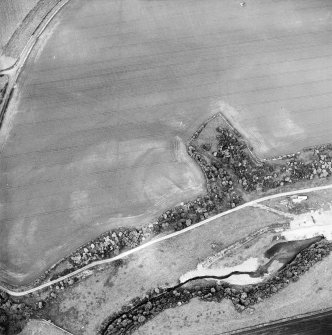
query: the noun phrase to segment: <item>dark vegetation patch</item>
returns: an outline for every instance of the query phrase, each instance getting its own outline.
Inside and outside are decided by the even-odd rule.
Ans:
[[[311,148],[307,148],[300,152],[268,160],[260,161],[254,154],[251,148],[242,137],[221,115],[217,114],[198,129],[187,144],[188,153],[202,169],[206,180],[207,194],[196,199],[182,204],[166,211],[158,218],[156,223],[142,229],[130,228],[122,228],[104,233],[94,240],[81,247],[74,253],[54,266],[33,284],[36,285],[47,278],[56,279],[98,260],[112,258],[125,250],[134,248],[141,244],[144,239],[164,231],[181,230],[214,215],[242,204],[249,195],[253,194],[257,196],[264,192],[303,180],[326,179],[332,174],[332,144]],[[305,265],[300,262],[302,256],[298,256],[294,261],[292,267],[288,266],[280,272],[282,277],[274,276],[262,286],[256,285],[243,291],[221,285],[197,289],[180,287],[176,294],[168,290],[156,289],[152,305],[149,297],[146,302],[140,302],[140,307],[124,307],[130,310],[134,308],[131,314],[122,313],[111,317],[105,323],[102,334],[120,334],[129,333],[150,318],[167,308],[187,302],[194,296],[198,296],[203,300],[217,300],[225,297],[232,299],[237,309],[242,310],[262,297],[266,297],[276,292],[291,280],[297,280],[298,274],[305,271],[329,252],[330,244],[324,243],[304,251]],[[0,306],[3,310],[2,319],[8,318],[1,327],[10,329],[10,333],[16,333],[25,322],[33,309],[43,309],[47,299],[56,298],[56,291],[62,290],[78,281],[80,277],[76,276],[61,281],[49,288],[49,297],[30,307],[14,302],[8,297],[2,298]],[[206,143],[200,136],[211,120],[220,117],[220,124],[209,131],[213,140]]]
[[[289,184],[293,184],[301,180],[309,180],[317,178],[328,178],[332,172],[332,145],[309,148],[295,154],[287,155],[275,159],[260,161],[254,154],[251,148],[244,139],[229,123],[221,114],[217,114],[206,122],[202,124],[189,141],[187,145],[188,154],[194,159],[201,168],[205,176],[207,189],[207,194],[196,199],[167,210],[160,216],[155,223],[141,229],[131,228],[122,228],[104,233],[94,240],[81,247],[74,253],[66,259],[59,262],[34,283],[34,287],[47,278],[54,280],[83,267],[95,261],[114,257],[126,249],[130,249],[140,245],[144,239],[165,231],[175,231],[183,229],[224,211],[242,204],[247,196],[251,194],[257,194]],[[205,137],[201,136],[203,131],[209,133],[209,142],[205,143]],[[64,262],[69,262],[70,266],[63,270]],[[69,280],[69,285],[74,283],[75,279]]]
[[[278,259],[286,257],[290,257],[294,256],[307,247],[312,243],[323,238],[319,236],[308,239],[304,240],[292,241],[287,241],[278,243],[274,245],[265,252],[264,255],[267,258],[272,259],[270,258]]]
[[[114,277],[116,276],[120,268],[125,265],[125,261],[121,259],[118,259],[120,260],[116,260],[112,265],[111,263],[111,271],[109,271],[110,274],[107,279],[104,285],[104,286],[111,287],[114,285],[113,282]]]
[[[6,293],[0,290],[0,335],[5,335],[16,334],[22,331],[22,330],[26,324],[28,319],[33,312],[31,308],[17,299],[11,297]]]
[[[272,277],[264,282],[259,284],[242,287],[219,282],[211,282],[207,283],[199,279],[194,279],[167,289],[157,288],[150,291],[142,298],[136,298],[132,300],[131,304],[124,306],[120,312],[113,315],[103,322],[99,334],[102,335],[125,334],[130,334],[146,322],[154,317],[166,309],[176,307],[187,303],[193,298],[198,298],[204,301],[211,301],[220,302],[224,299],[228,299],[232,301],[236,310],[241,312],[249,308],[264,299],[268,298],[291,283],[297,281],[301,275],[310,269],[313,265],[329,255],[332,248],[332,244],[324,239],[315,243],[298,253],[296,257],[280,271]]]
[[[8,84],[8,79],[7,75],[0,75],[0,106],[1,104],[6,91]]]
[[[158,223],[154,225],[154,232],[158,233],[164,230],[180,230],[226,210],[233,208],[243,203],[245,198],[252,194],[256,195],[304,180],[323,179],[329,177],[332,172],[332,144],[311,148],[307,148],[300,152],[262,161],[257,158],[243,137],[219,114],[215,118],[220,117],[220,125],[215,129],[208,129],[209,135],[213,134],[214,144],[209,136],[209,143],[205,143],[200,137],[201,133],[209,126],[209,122],[204,123],[191,139],[188,144],[188,153],[200,166],[205,176],[207,187],[206,195],[166,211],[158,219]]]
[[[118,255],[125,250],[134,248],[141,244],[144,234],[144,229],[128,228],[120,228],[118,229],[106,232],[101,235],[96,239],[82,246],[71,255],[54,266],[37,281],[34,284],[36,285],[48,277],[52,280],[62,277],[91,263],[98,260],[111,258]],[[75,281],[72,278],[71,284]],[[67,261],[68,264],[64,266]]]

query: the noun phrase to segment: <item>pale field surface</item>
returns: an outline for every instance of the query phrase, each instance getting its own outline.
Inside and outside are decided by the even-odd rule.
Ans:
[[[292,199],[292,197],[269,200],[264,203],[266,205],[272,209],[276,209],[280,211],[280,213],[284,212],[293,215],[289,222],[290,228],[280,234],[288,241],[310,238],[316,236],[323,235],[328,240],[332,239],[332,190],[324,190],[320,192],[304,193],[302,194],[309,197],[297,204]]]
[[[235,310],[232,303],[228,300],[224,300],[220,303],[212,302],[204,302],[194,299],[186,305],[166,310],[144,325],[133,334],[138,335],[156,335],[160,334],[167,335],[199,335],[204,334],[208,335],[217,334],[259,324],[278,320],[282,318],[291,317],[301,314],[331,307],[332,286],[331,286],[332,274],[330,270],[332,265],[332,254],[325,259],[315,265],[296,282],[293,282],[275,295],[254,306],[255,311],[252,315],[247,312],[239,313]]]
[[[201,276],[225,276],[234,271],[251,272],[256,271],[259,265],[259,261],[257,257],[253,258],[253,257],[248,259],[240,264],[230,267],[225,267],[221,265],[211,268],[205,268],[199,265],[198,265],[196,269],[188,272],[181,276],[180,282],[185,282],[190,279]],[[247,274],[242,274],[240,275],[234,275],[224,280],[226,282],[230,284],[237,285],[245,285],[256,284],[260,282],[265,278],[261,277],[253,277]]]
[[[21,335],[64,335],[69,334],[69,333],[61,329],[46,321],[42,320],[37,320],[31,319],[23,330],[20,334]]]
[[[299,212],[303,213],[318,209],[327,210],[331,208],[332,202],[332,192],[331,188],[326,190],[318,191],[319,192],[302,193],[308,197],[307,200],[303,200],[300,204],[296,205]],[[288,201],[289,198],[285,197],[281,197],[281,198],[269,200],[262,203],[267,206],[286,212],[293,212],[297,210],[292,206],[296,206],[292,202],[289,206]]]
[[[0,76],[0,90],[3,89],[3,88],[7,82],[8,81],[8,77],[6,76]]]
[[[8,68],[15,64],[16,60],[20,57],[24,48],[30,40],[33,34],[36,34],[36,30],[40,25],[42,21],[56,4],[57,4],[63,0],[19,0],[11,1],[3,0],[0,4],[0,70]],[[43,37],[44,40],[45,35]]]
[[[177,284],[181,275],[196,267],[198,263],[245,236],[265,226],[280,222],[280,218],[273,214],[249,208],[214,221],[209,224],[190,231],[142,250],[126,259],[122,265],[117,268],[113,265],[106,266],[104,270],[96,271],[88,278],[82,281],[77,285],[60,294],[56,301],[49,307],[44,317],[49,318],[55,323],[75,334],[94,334],[103,321],[113,313],[120,311],[122,306],[129,303],[132,298],[144,296],[148,290],[158,287],[168,287]],[[213,248],[213,244],[218,247]]]
[[[255,257],[259,258],[259,263],[263,264],[268,261],[264,256],[264,252],[275,244],[281,242],[273,239],[279,234],[273,232],[269,232],[260,236],[240,247],[235,249],[235,250],[220,258],[216,258],[210,266],[211,268],[221,266],[229,267],[238,265],[251,258],[251,257]]]
[[[329,0],[279,1],[256,0],[242,8],[238,1],[220,0],[199,1],[185,0],[154,1],[128,0],[120,1],[98,0],[72,0],[39,40],[19,79],[17,89],[1,130],[1,164],[0,223],[1,227],[0,262],[6,270],[6,278],[15,284],[24,284],[35,278],[56,261],[99,233],[117,226],[140,225],[151,220],[163,209],[203,192],[203,178],[199,171],[181,150],[183,143],[203,120],[219,111],[226,113],[249,137],[260,154],[269,155],[329,141],[332,115],[329,111],[331,103],[332,65],[330,37],[330,4]]]

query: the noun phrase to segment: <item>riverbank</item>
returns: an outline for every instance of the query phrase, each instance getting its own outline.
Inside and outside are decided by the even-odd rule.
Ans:
[[[332,169],[331,146],[327,145],[313,148],[291,155],[284,156],[277,161],[273,160],[269,162],[263,161],[258,162],[257,157],[252,154],[249,145],[233,127],[218,113],[202,124],[190,139],[187,145],[188,152],[202,170],[206,179],[207,194],[193,201],[187,202],[166,211],[158,218],[156,222],[140,229],[132,228],[122,228],[105,233],[96,239],[82,246],[75,252],[57,263],[31,285],[20,288],[26,290],[40,285],[48,280],[53,280],[79,270],[94,262],[115,257],[125,250],[136,247],[146,239],[150,239],[162,233],[168,234],[185,229],[205,221],[221,213],[225,213],[229,210],[246,204],[246,199],[250,197],[255,199],[258,195],[262,195],[268,191],[274,193],[282,190],[285,185],[294,186],[297,182],[321,180],[325,180],[331,175]],[[59,285],[72,285],[77,279],[73,278]]]
[[[314,244],[308,248],[300,252],[292,262],[286,266],[273,277],[260,284],[248,286],[243,288],[220,283],[214,284],[215,283],[189,282],[192,285],[170,288],[160,294],[159,290],[152,290],[143,298],[135,298],[131,306],[124,306],[122,311],[106,320],[101,328],[100,334],[106,335],[115,334],[130,334],[164,310],[181,306],[188,303],[193,298],[197,297],[203,301],[211,301],[220,302],[224,299],[229,299],[233,304],[238,312],[242,312],[247,309],[249,309],[259,302],[270,297],[286,287],[289,283],[298,281],[301,276],[310,269],[313,265],[329,255],[332,248],[332,244],[326,240]]]

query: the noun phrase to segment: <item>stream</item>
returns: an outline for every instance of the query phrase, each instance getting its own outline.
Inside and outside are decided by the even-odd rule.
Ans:
[[[179,283],[173,286],[166,288],[159,294],[142,299],[134,307],[127,309],[122,309],[123,312],[119,313],[109,320],[100,333],[105,334],[107,328],[118,320],[120,320],[127,314],[135,314],[135,310],[137,310],[141,307],[147,304],[148,301],[156,306],[161,303],[165,303],[162,299],[171,293],[176,294],[174,291],[191,282],[204,279],[221,281],[229,278],[233,276],[247,275],[253,278],[258,278],[262,280],[266,279],[276,272],[270,273],[268,272],[269,264],[275,260],[280,260],[281,267],[276,271],[278,271],[286,265],[294,260],[297,254],[307,248],[312,244],[322,240],[321,235],[307,240],[279,242],[267,250],[265,254],[269,256],[269,261],[262,266],[260,266],[254,271],[244,271],[238,270],[232,271],[224,275],[214,275],[210,274],[206,275],[193,276],[186,279],[182,276]],[[241,264],[236,266],[237,268],[241,267]],[[204,291],[204,286],[202,286],[202,291]],[[196,273],[193,271],[186,274],[192,273]]]

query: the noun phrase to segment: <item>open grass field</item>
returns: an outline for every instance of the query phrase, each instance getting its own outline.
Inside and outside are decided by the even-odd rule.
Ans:
[[[44,334],[53,335],[66,335],[71,334],[63,330],[44,320],[33,320],[32,318],[22,332],[21,331],[20,335],[46,335]]]
[[[261,302],[254,307],[253,315],[248,312],[238,313],[234,308],[233,304],[228,300],[224,300],[220,303],[212,302],[202,302],[197,299],[193,299],[189,304],[166,310],[144,325],[133,334],[138,335],[155,335],[159,334],[172,335],[221,334],[225,332],[285,318],[316,311],[325,308],[331,308],[330,302],[332,293],[331,282],[331,277],[332,255],[320,262],[316,264],[296,282],[291,284],[268,299]]]
[[[128,304],[132,298],[144,296],[148,291],[157,287],[170,287],[178,283],[179,278],[185,273],[196,268],[197,264],[237,241],[243,237],[259,229],[285,220],[274,214],[254,208],[247,208],[214,221],[208,225],[200,227],[145,249],[127,258],[119,265],[112,264],[105,266],[104,270],[94,271],[93,275],[63,292],[59,291],[59,297],[46,308],[44,318],[50,319],[74,334],[94,334],[103,321],[113,313],[118,312],[122,306]]]
[[[302,213],[317,210],[319,209],[328,210],[332,207],[332,190],[324,190],[317,192],[313,192],[309,194],[305,194],[308,198],[300,203],[295,205],[289,198],[284,198],[274,199],[264,202],[265,205],[285,212],[296,213]]]
[[[155,1],[133,0],[72,0],[39,40],[21,75],[0,134],[1,226],[0,263],[5,272],[2,278],[17,284],[29,282],[60,258],[103,231],[118,226],[141,225],[151,220],[163,209],[203,192],[203,178],[198,169],[184,152],[184,142],[201,122],[216,112],[223,111],[253,143],[258,153],[268,156],[331,140],[332,65],[330,35],[330,12],[332,8],[328,0],[279,1],[253,0],[242,8],[237,0],[183,0]]]

